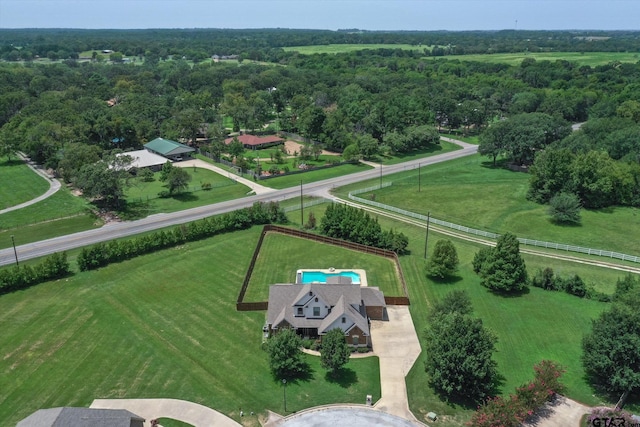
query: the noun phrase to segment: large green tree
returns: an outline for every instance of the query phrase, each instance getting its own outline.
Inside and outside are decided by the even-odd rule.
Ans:
[[[297,377],[307,370],[307,366],[303,360],[301,351],[302,341],[293,329],[284,328],[276,333],[267,342],[267,351],[269,355],[269,366],[274,376],[279,379],[289,379]]]
[[[592,321],[592,331],[583,338],[583,352],[582,361],[591,383],[605,392],[613,394],[623,394],[619,404],[623,407],[627,394],[640,391],[640,334],[640,312],[637,307],[640,302],[640,282],[629,276],[624,280],[618,282],[615,297],[616,301],[613,306],[604,312],[596,319]]]
[[[510,233],[506,233],[499,237],[495,248],[487,248],[478,252],[474,260],[474,269],[482,278],[482,285],[494,291],[508,293],[521,291],[527,286],[528,278],[526,267],[519,250],[519,242],[516,236]]]
[[[169,189],[169,193],[172,194],[180,192],[185,190],[193,177],[188,173],[186,169],[179,167],[173,167],[169,173],[167,179],[167,186]]]
[[[84,196],[89,198],[98,199],[108,208],[122,208],[125,196],[124,193],[125,189],[129,184],[128,179],[130,175],[127,169],[131,166],[132,157],[126,156],[110,156],[104,160],[82,166],[75,177],[74,185],[82,190]]]
[[[428,276],[443,278],[453,275],[457,270],[459,261],[456,249],[452,242],[447,239],[441,239],[436,242],[435,248],[426,265],[426,272]]]
[[[640,313],[636,307],[631,307],[625,304],[616,304],[610,309],[602,313],[599,318],[593,321],[592,330],[583,340],[583,365],[593,384],[607,392],[614,393],[622,393],[640,390],[640,331]]]
[[[344,365],[349,362],[350,351],[345,339],[345,335],[343,330],[339,328],[336,328],[331,330],[322,337],[321,356],[321,364],[323,368],[328,370],[331,375],[335,376]]]
[[[495,335],[484,327],[481,320],[473,317],[455,312],[433,317],[425,332],[425,369],[432,385],[436,390],[448,397],[462,397],[475,401],[479,401],[486,397],[494,386],[497,375],[496,363],[492,359],[497,339]]]

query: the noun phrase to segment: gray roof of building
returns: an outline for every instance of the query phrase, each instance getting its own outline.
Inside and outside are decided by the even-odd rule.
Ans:
[[[331,284],[311,284],[278,284],[270,286],[267,319],[267,323],[275,327],[285,321],[297,328],[318,328],[319,333],[325,333],[327,328],[336,320],[343,316],[349,318],[354,325],[359,327],[367,336],[369,331],[364,305],[377,306],[385,306],[383,293],[377,288],[368,288],[357,285]],[[305,306],[310,299],[317,297],[327,305],[333,307],[331,313],[324,318],[311,318],[295,316],[295,306]],[[365,295],[369,305],[364,301]]]
[[[116,154],[116,156],[122,156],[126,155],[132,157],[131,167],[140,168],[163,165],[168,161],[171,161],[166,158],[145,149],[140,150]]]
[[[378,306],[387,307],[385,302],[383,293],[380,291],[378,287],[362,287],[362,299],[365,306]]]
[[[15,427],[131,427],[131,419],[144,422],[144,419],[126,410],[120,409],[96,409],[92,408],[60,407],[58,408],[40,409],[18,423]]]

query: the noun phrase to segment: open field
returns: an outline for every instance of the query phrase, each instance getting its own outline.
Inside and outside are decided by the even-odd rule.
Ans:
[[[11,425],[38,408],[61,406],[88,406],[94,398],[173,397],[192,401],[215,408],[238,420],[239,407],[247,414],[252,410],[262,417],[267,409],[282,413],[282,384],[270,375],[266,353],[259,349],[265,312],[235,312],[235,300],[252,252],[246,248],[255,246],[261,229],[256,227],[250,230],[224,235],[120,263],[95,271],[77,274],[66,279],[36,286],[27,290],[0,296],[0,349],[0,374],[3,380],[0,390],[0,417],[5,425]],[[328,381],[317,357],[308,356],[311,371],[309,379],[287,383],[287,410],[296,411],[310,406],[338,402],[364,402],[365,394],[373,394],[375,400],[380,397],[378,362],[376,357],[353,360],[347,365],[346,376],[339,382]],[[244,416],[243,422],[257,427],[257,417]]]
[[[387,258],[346,249],[335,246],[270,232],[265,238],[244,298],[244,302],[264,301],[268,300],[269,285],[280,283],[294,283],[296,271],[300,269],[322,269],[332,267],[339,269],[362,269],[366,270],[368,286],[377,286],[386,296],[403,296],[404,293],[393,262]]]
[[[64,185],[59,191],[46,199],[30,206],[0,215],[0,248],[6,248],[11,246],[10,235],[15,235],[16,244],[23,244],[98,227],[103,224],[90,211],[90,205],[82,198],[72,195]]]
[[[577,63],[578,65],[595,66],[607,64],[611,62],[636,63],[640,60],[640,55],[636,52],[586,52],[582,53],[578,52],[523,52],[521,53],[487,54],[463,55],[449,55],[442,57],[428,57],[432,60],[440,60],[444,59],[449,60],[488,62],[491,63],[504,63],[517,66],[525,59],[532,58],[538,61],[549,61],[554,62],[560,60],[564,60]]]
[[[382,159],[383,164],[388,165],[396,164],[422,158],[442,154],[460,149],[462,148],[458,145],[444,141],[440,141],[440,143],[429,146],[427,149],[414,151],[407,153],[399,153],[392,156],[384,156]]]
[[[161,212],[172,212],[244,197],[251,189],[236,181],[206,169],[198,168],[185,168],[192,177],[188,190],[166,198],[158,198],[159,191],[169,191],[165,183],[159,180],[160,173],[156,173],[154,182],[143,182],[135,179],[135,185],[126,191],[128,205],[127,211],[123,213],[125,218],[130,219],[142,217]],[[206,182],[212,185],[211,190],[202,190],[201,185]]]
[[[590,405],[601,403],[583,377],[584,373],[580,360],[582,335],[590,330],[590,321],[606,308],[608,304],[583,299],[563,293],[531,288],[529,292],[518,297],[506,298],[492,293],[480,285],[479,277],[473,273],[471,263],[474,255],[481,246],[453,239],[460,259],[460,270],[455,278],[447,282],[436,282],[425,277],[423,256],[425,229],[403,224],[380,217],[379,222],[383,228],[393,227],[409,236],[411,255],[400,257],[409,290],[412,317],[421,341],[426,323],[426,314],[433,301],[452,290],[466,290],[472,300],[475,316],[481,317],[485,325],[496,333],[499,339],[495,356],[500,374],[504,376],[501,392],[507,394],[533,377],[533,364],[545,358],[560,362],[567,370],[563,380],[568,387],[567,396]],[[412,411],[422,420],[428,411],[435,411],[447,425],[464,425],[473,410],[459,405],[444,403],[427,385],[422,356],[416,363],[407,378],[407,387]],[[621,272],[539,257],[525,256],[528,271],[532,274],[539,268],[550,267],[564,275],[579,274],[588,284],[595,285],[602,291],[613,292],[616,280],[623,276]],[[429,254],[438,240],[445,237],[432,232],[429,238]]]
[[[379,49],[393,49],[412,50],[424,52],[424,49],[429,47],[418,46],[406,44],[330,44],[326,45],[299,46],[289,47],[284,47],[283,50],[288,51],[296,51],[302,54],[308,55],[315,54],[333,54],[357,51],[368,49],[372,50]]]
[[[500,233],[509,231],[520,237],[621,252],[633,255],[640,255],[640,209],[628,207],[615,207],[599,210],[582,210],[582,226],[561,226],[550,221],[547,214],[547,206],[537,204],[526,199],[529,177],[526,173],[516,172],[501,168],[493,169],[486,158],[476,155],[422,168],[419,175],[416,169],[384,178],[393,182],[392,186],[375,192],[376,201],[426,215],[430,211],[432,217],[475,228]],[[337,193],[346,198],[347,191],[377,184],[376,179],[339,189]],[[418,192],[419,179],[421,192]]]
[[[10,161],[5,157],[0,157],[0,181],[6,185],[0,186],[0,210],[17,205],[30,200],[46,192],[49,187],[47,181],[30,169],[23,161],[14,159]]]
[[[311,170],[303,173],[294,174],[267,179],[259,181],[260,184],[270,188],[281,189],[299,185],[301,181],[304,184],[310,183],[327,179],[364,171],[372,168],[370,166],[359,163],[357,164],[345,164],[333,167],[315,170]]]

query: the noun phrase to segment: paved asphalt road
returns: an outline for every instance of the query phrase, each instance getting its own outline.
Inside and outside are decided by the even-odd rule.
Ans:
[[[143,219],[129,222],[111,223],[100,228],[72,234],[23,245],[16,247],[19,260],[25,260],[44,256],[118,238],[130,236],[144,232],[185,223],[249,206],[256,202],[282,201],[299,195],[300,190],[299,186],[267,193],[171,213],[153,215]],[[416,168],[420,165],[425,166],[453,159],[471,155],[477,152],[477,146],[456,141],[463,149],[430,157],[375,169],[307,184],[303,186],[303,194],[325,194],[332,188]],[[13,248],[0,250],[0,266],[7,265],[15,262]]]

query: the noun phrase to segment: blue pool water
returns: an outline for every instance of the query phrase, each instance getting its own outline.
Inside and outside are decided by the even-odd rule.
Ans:
[[[326,273],[318,271],[303,271],[301,280],[302,284],[315,283],[327,283],[327,277],[343,276],[351,278],[351,282],[354,284],[360,284],[360,276],[358,273],[351,271],[347,271],[336,273]]]

